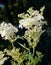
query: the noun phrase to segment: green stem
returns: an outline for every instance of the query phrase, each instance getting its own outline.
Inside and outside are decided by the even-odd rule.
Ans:
[[[23,45],[19,43],[18,44],[24,48],[29,51],[30,50]]]
[[[29,63],[30,61],[30,49],[29,51]]]
[[[20,65],[20,63],[17,64]]]
[[[33,46],[33,55],[35,52],[35,48]]]
[[[12,46],[14,49],[14,45],[12,41]]]

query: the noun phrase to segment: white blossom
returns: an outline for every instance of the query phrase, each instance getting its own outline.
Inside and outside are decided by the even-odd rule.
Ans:
[[[24,27],[27,28],[32,25],[34,25],[39,22],[38,21],[42,22],[40,21],[43,19],[45,18],[41,15],[39,14],[35,16],[31,18],[32,17],[23,19],[22,18],[19,22],[19,27],[22,28]]]
[[[33,18],[25,18],[27,19],[23,19],[18,22],[20,23],[19,26],[21,28],[23,27],[28,28],[32,23],[33,25],[33,20],[34,22]]]
[[[0,61],[0,65],[3,65],[4,63],[8,58],[6,56],[4,59],[3,57]]]
[[[42,19],[44,19],[44,17],[40,14],[39,14],[33,18],[38,21]]]
[[[36,20],[33,18],[26,18],[19,21],[20,24],[19,25],[20,28],[26,27],[24,28],[27,28],[35,23]]]
[[[2,22],[0,25],[0,34],[3,39],[7,40],[8,39],[9,41],[9,38],[15,38],[15,33],[19,32],[18,31],[18,29],[10,23],[6,24],[8,23]]]

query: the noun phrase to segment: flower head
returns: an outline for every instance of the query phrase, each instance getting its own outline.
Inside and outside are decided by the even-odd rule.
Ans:
[[[2,22],[0,25],[0,33],[2,38],[6,40],[9,39],[7,40],[14,39],[16,38],[15,33],[19,32],[17,31],[19,30],[10,23],[6,24],[8,23]]]
[[[23,17],[21,16],[22,14],[18,16],[21,16],[21,18],[24,18],[19,21],[19,26],[20,28],[23,28],[23,27],[25,28],[28,29],[30,27],[34,25],[39,25],[40,24],[40,27],[42,23],[41,22],[43,22],[44,18],[43,15],[38,10],[36,10],[35,11],[33,10],[33,12],[30,11],[26,11],[29,12],[27,13],[29,15],[29,17]],[[26,14],[24,14],[23,16],[26,16]],[[32,10],[32,9],[31,9]],[[29,14],[28,13],[29,13]]]
[[[27,29],[32,26],[34,25],[38,25],[36,24],[41,25],[42,19],[44,20],[44,17],[42,15],[38,14],[39,15],[35,15],[35,16],[31,18],[32,17],[23,19],[22,18],[19,22],[19,28],[23,28],[23,27]]]

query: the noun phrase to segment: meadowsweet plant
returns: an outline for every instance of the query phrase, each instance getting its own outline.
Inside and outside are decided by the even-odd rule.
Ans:
[[[25,13],[23,13],[19,14],[18,17],[20,19],[19,22],[18,28],[17,28],[10,23],[8,23],[2,22],[0,25],[0,34],[3,39],[8,40],[13,44],[13,48],[9,50],[6,48],[5,47],[4,51],[0,51],[0,56],[3,56],[1,57],[6,59],[3,60],[3,63],[2,60],[3,59],[0,59],[1,65],[3,65],[5,61],[9,59],[11,63],[11,65],[35,65],[39,63],[37,62],[41,62],[41,58],[42,59],[44,55],[40,52],[34,49],[36,48],[38,43],[40,42],[40,38],[43,33],[44,32],[46,31],[42,29],[44,24],[45,25],[46,25],[46,21],[44,19],[43,15],[43,11],[45,7],[44,6],[39,10],[41,11],[36,10],[35,11],[32,7],[27,10],[25,15]],[[17,35],[14,33],[18,33],[17,32],[21,34],[20,30],[24,32],[24,30],[22,29],[26,29],[25,30],[25,33],[21,35],[23,36],[18,35],[20,34]],[[22,47],[18,47],[20,48],[14,46],[14,42],[17,40],[19,41],[15,42],[18,43],[16,44]],[[26,42],[22,43],[24,41]],[[10,56],[11,58],[12,59],[9,58]],[[22,40],[22,42],[21,41],[20,40]]]
[[[44,7],[39,10],[41,11],[35,10],[34,12],[33,8],[29,8],[29,10],[27,10],[27,14],[23,14],[25,13],[18,15],[18,16],[22,18],[19,22],[20,23],[19,26],[21,29],[24,28],[28,29],[25,31],[24,39],[25,38],[27,40],[30,47],[33,48],[33,54],[35,49],[35,48],[37,45],[40,39],[40,37],[45,30],[42,30],[43,25],[47,23],[46,22],[44,19],[43,14]],[[32,14],[32,12],[33,12],[33,13]]]

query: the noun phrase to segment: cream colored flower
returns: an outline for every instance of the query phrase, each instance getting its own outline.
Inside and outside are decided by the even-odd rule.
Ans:
[[[19,25],[20,28],[26,27],[24,28],[27,28],[33,24],[35,20],[33,19],[35,18],[26,18],[19,21],[20,24]]]
[[[8,41],[10,37],[12,39],[16,37],[15,34],[16,33],[18,32],[18,29],[10,23],[6,24],[8,23],[2,22],[0,25],[0,34],[3,39],[7,40],[8,38]]]
[[[37,14],[32,17],[21,19],[19,22],[19,28],[23,28],[23,27],[28,29],[29,27],[33,25],[37,25],[38,24],[39,25],[41,23],[38,23],[43,21],[41,20],[44,20],[43,14],[42,16],[39,12],[38,14]],[[36,12],[35,11],[35,13],[36,13]]]

